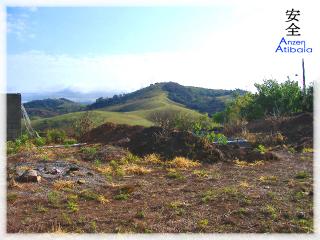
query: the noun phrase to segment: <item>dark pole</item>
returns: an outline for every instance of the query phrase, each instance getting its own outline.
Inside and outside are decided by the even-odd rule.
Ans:
[[[306,92],[305,77],[305,69],[304,64],[304,60],[302,57],[302,62],[303,76],[303,93],[305,97]]]

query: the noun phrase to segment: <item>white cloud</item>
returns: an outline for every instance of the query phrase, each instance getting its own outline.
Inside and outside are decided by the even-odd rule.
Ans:
[[[18,13],[13,14],[11,13],[7,13],[7,32],[8,34],[12,34],[20,41],[25,41],[29,39],[35,38],[35,34],[33,31],[32,23],[29,21],[30,17],[30,16],[33,12],[37,11],[37,8],[31,7],[26,9],[30,12]]]

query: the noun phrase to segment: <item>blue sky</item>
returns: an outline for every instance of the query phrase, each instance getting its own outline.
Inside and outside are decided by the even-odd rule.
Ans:
[[[21,39],[15,34],[8,34],[8,53],[18,53],[31,50],[44,51],[48,53],[55,54],[87,55],[88,54],[100,55],[105,54],[141,53],[159,51],[166,51],[179,50],[189,48],[199,40],[205,37],[208,32],[218,29],[228,23],[228,14],[231,10],[227,8],[213,8],[167,7],[49,7],[36,8],[38,9],[22,8],[8,8],[9,21],[13,22],[18,19],[23,19],[26,24],[23,34],[24,35]],[[27,35],[31,33],[31,37]]]
[[[295,80],[299,79],[301,67],[301,55],[292,56],[275,54],[274,51],[284,33],[284,20],[286,7],[277,7],[265,5],[225,5],[224,4],[201,7],[24,7],[7,7],[7,90],[17,92],[58,91],[67,88],[84,92],[100,90],[126,92],[135,90],[155,82],[174,81],[184,85],[191,85],[201,87],[231,89],[238,88],[253,90],[253,84],[267,78],[276,78],[281,81],[286,80],[288,75]],[[309,39],[308,44],[314,47],[320,37],[318,33],[314,33],[312,26],[305,23],[314,22],[310,14],[304,14],[304,40]],[[309,82],[320,76],[315,64],[318,52],[310,56],[304,56],[308,71]],[[311,9],[299,8],[305,13]]]

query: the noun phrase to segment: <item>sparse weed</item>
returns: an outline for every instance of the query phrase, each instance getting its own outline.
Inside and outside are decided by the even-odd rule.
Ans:
[[[40,213],[44,213],[48,211],[48,208],[46,208],[41,204],[40,203],[36,205],[36,211]]]
[[[13,202],[18,198],[18,194],[16,193],[7,193],[7,201],[9,202]]]
[[[114,196],[114,199],[117,200],[128,200],[130,196],[130,194],[126,193],[119,193],[118,195]]]
[[[92,232],[97,232],[97,226],[96,221],[91,221],[90,223],[90,227]]]
[[[59,192],[55,191],[52,191],[48,193],[48,202],[55,207],[58,207],[60,203],[60,196]]]
[[[86,200],[98,200],[99,196],[99,195],[95,193],[88,189],[84,189],[86,190],[82,190],[80,193],[80,198],[82,198]]]
[[[100,203],[104,205],[110,202],[105,196],[101,195],[100,194],[97,198],[97,199]]]
[[[267,150],[264,145],[260,144],[259,144],[257,148],[254,149],[256,150],[262,154],[264,154],[268,151]]]
[[[146,218],[145,217],[145,213],[141,210],[142,211],[138,211],[136,214],[136,217],[140,219]]]
[[[209,173],[205,170],[195,170],[194,169],[193,174],[200,178],[208,178],[209,177]]]
[[[277,211],[275,207],[269,204],[268,204],[261,209],[262,213],[264,213],[266,215],[271,216],[272,219],[276,219],[277,217]]]
[[[77,212],[79,210],[78,205],[75,201],[70,200],[68,201],[67,202],[67,208],[71,211],[73,212]]]
[[[198,227],[202,229],[206,227],[207,227],[208,223],[209,223],[208,219],[203,219],[198,222]]]
[[[248,212],[249,211],[245,208],[242,207],[238,209],[237,212],[238,214],[242,215],[246,215]]]
[[[68,194],[67,196],[67,200],[72,201],[77,201],[78,197],[78,195],[74,194]]]
[[[72,225],[73,223],[72,219],[70,217],[67,213],[63,212],[62,215],[63,222],[67,225]]]
[[[186,211],[183,208],[185,205],[186,204],[180,201],[174,201],[170,203],[169,202],[169,207],[174,210],[177,215],[180,215],[184,213]]]
[[[273,183],[274,183],[279,179],[275,176],[260,176],[259,181],[262,183],[270,183],[268,184]]]
[[[184,179],[185,177],[179,172],[175,169],[170,168],[166,170],[168,171],[167,176],[167,177],[173,179]]]
[[[45,145],[46,143],[46,139],[41,137],[38,137],[34,139],[33,142],[36,146],[40,147]]]
[[[308,172],[304,171],[301,171],[297,173],[295,177],[297,179],[305,179],[310,177],[310,174]]]
[[[296,153],[296,151],[293,147],[289,147],[288,150],[288,152],[292,154]]]
[[[212,190],[210,190],[206,191],[206,192],[202,194],[202,199],[201,197],[202,202],[207,203],[207,202],[215,199],[218,195],[218,193],[217,192]]]
[[[303,148],[302,151],[302,153],[313,153],[314,152],[313,148]]]
[[[97,168],[101,166],[101,161],[99,159],[95,159],[94,162],[94,164]]]

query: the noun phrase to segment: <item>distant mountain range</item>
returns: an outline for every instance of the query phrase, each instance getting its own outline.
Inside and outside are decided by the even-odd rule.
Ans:
[[[68,99],[72,101],[81,103],[85,104],[89,104],[93,103],[96,99],[102,96],[107,97],[112,97],[113,95],[118,93],[119,92],[102,91],[98,91],[86,93],[79,92],[68,89],[63,89],[65,90],[54,92],[50,92],[28,93],[21,93],[22,97],[22,102],[24,103],[35,100],[51,99],[64,98]]]

